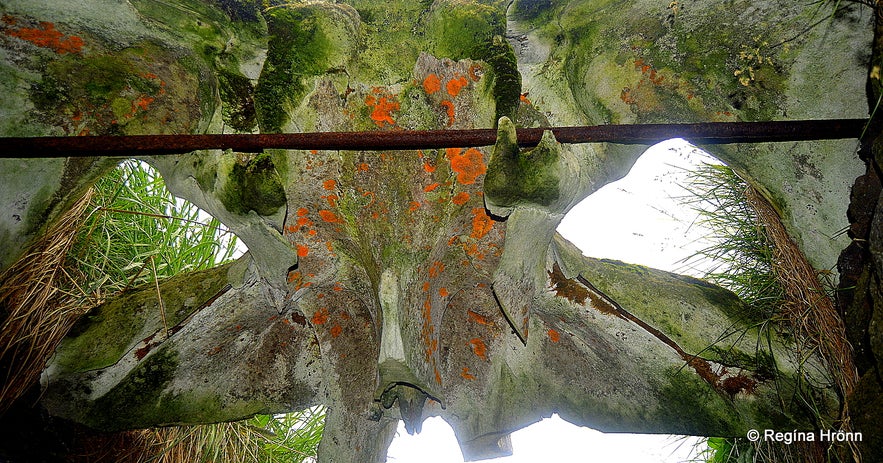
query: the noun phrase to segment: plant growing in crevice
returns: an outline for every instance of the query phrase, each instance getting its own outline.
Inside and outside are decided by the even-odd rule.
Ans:
[[[843,400],[854,387],[855,374],[850,345],[846,342],[844,327],[819,277],[787,233],[773,206],[758,192],[727,166],[706,164],[693,173],[684,188],[690,193],[682,198],[682,203],[697,213],[696,224],[707,228],[710,244],[686,260],[685,265],[693,269],[705,267],[704,277],[737,293],[747,304],[751,311],[745,316],[760,328],[761,337],[772,330],[788,332],[795,339],[793,356],[802,366],[805,358],[818,355],[823,360],[834,387]],[[854,448],[828,448],[821,443],[801,443],[789,446],[761,442],[749,445],[741,440],[709,440],[709,461],[808,461],[812,462],[837,461],[849,455],[861,461]],[[802,400],[807,412],[815,419],[817,428],[849,430],[848,410],[842,404],[839,419],[831,422],[822,405],[815,403],[812,396],[803,392],[805,382],[815,375],[808,372],[799,376],[794,388],[796,396],[782,400]],[[769,341],[758,339],[759,344]]]

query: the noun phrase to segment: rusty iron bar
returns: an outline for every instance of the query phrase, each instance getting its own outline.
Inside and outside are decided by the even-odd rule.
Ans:
[[[141,135],[119,136],[39,137],[0,137],[0,158],[39,158],[107,156],[130,157],[152,155],[181,154],[199,150],[218,149],[238,152],[255,153],[270,149],[326,150],[402,150],[489,146],[496,142],[496,129],[465,130],[333,132],[266,134]],[[682,138],[699,145],[799,141],[827,139],[851,139],[860,137],[868,121],[864,119],[838,119],[759,122],[728,122],[681,124],[645,124],[536,128],[517,129],[519,145],[526,147],[537,146],[544,130],[551,130],[560,143],[607,143],[648,145],[674,138]]]

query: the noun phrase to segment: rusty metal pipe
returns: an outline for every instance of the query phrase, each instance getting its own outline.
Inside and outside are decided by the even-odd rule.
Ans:
[[[126,136],[40,137],[0,137],[0,158],[38,158],[106,156],[129,157],[152,155],[180,154],[199,150],[216,149],[255,153],[270,149],[326,150],[394,150],[489,146],[496,142],[496,129],[475,129],[469,130],[330,132],[275,134],[138,135]],[[838,119],[761,122],[722,122],[716,123],[611,125],[517,129],[519,145],[529,147],[538,145],[544,130],[551,130],[560,143],[608,143],[649,145],[673,138],[684,138],[697,145],[716,144],[774,142],[860,138],[867,123],[867,119]]]

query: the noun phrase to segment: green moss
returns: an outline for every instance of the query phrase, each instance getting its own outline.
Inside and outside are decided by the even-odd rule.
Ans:
[[[493,91],[496,108],[495,121],[504,116],[514,118],[520,101],[521,89],[521,76],[517,68],[517,62],[514,52],[508,42],[501,36],[495,36],[489,46],[484,47],[485,53],[477,56],[477,58],[486,62],[491,66]]]
[[[238,161],[234,163],[227,177],[225,185],[219,195],[222,202],[229,211],[240,214],[247,214],[251,209],[261,215],[273,215],[278,209],[286,204],[286,195],[273,161],[270,154],[261,154],[245,161]]]
[[[123,54],[115,55],[99,55],[80,58],[70,55],[52,61],[45,66],[42,80],[31,87],[30,98],[38,110],[56,113],[64,109],[69,105],[88,108],[105,104],[111,101],[124,90],[132,85],[135,78],[131,62],[125,58]]]
[[[214,113],[214,90],[210,85],[200,84],[197,76],[205,73],[205,65],[200,59],[152,42],[141,42],[116,52],[104,54],[99,50],[85,55],[65,54],[43,63],[41,80],[31,85],[28,94],[40,119],[70,135],[78,134],[84,131],[91,135],[158,133],[187,133],[206,115]]]
[[[258,21],[260,17],[259,12],[262,6],[262,0],[210,0],[211,3],[223,11],[234,21]]]
[[[733,366],[755,372],[756,377],[765,380],[770,379],[774,379],[778,370],[773,356],[769,351],[759,350],[751,354],[745,352],[735,347],[728,347],[710,346],[702,355],[706,358],[717,362],[727,366]]]
[[[193,387],[185,393],[174,393],[169,389],[181,362],[178,352],[171,348],[160,348],[133,369],[112,389],[94,401],[89,411],[82,414],[85,424],[106,431],[114,431],[183,423],[211,423],[228,420],[232,417],[247,418],[263,410],[264,405],[259,401],[235,400],[219,396],[211,387]]]
[[[179,363],[177,352],[169,348],[159,350],[136,367],[114,388],[94,402],[86,424],[105,430],[121,430],[141,427],[152,424],[167,422],[165,417],[176,414],[165,404],[160,407],[160,397],[173,378]]]
[[[210,5],[210,3],[197,0],[132,0],[131,4],[137,11],[153,25],[163,30],[174,37],[181,39],[181,43],[207,58],[208,63],[214,55],[225,49],[231,23],[230,18],[221,10]]]
[[[188,392],[172,396],[166,395],[160,400],[160,408],[169,411],[164,414],[165,422],[214,423],[230,420],[232,416],[238,419],[245,419],[262,412],[266,412],[266,405],[258,400],[230,400],[209,389],[196,392]]]
[[[467,58],[486,62],[490,66],[489,81],[496,105],[496,120],[504,116],[514,119],[521,93],[521,79],[514,52],[505,37],[505,16],[502,7],[475,3],[458,3],[454,5],[436,8],[426,26],[427,34],[435,39],[434,52],[436,56],[458,60]]]
[[[267,57],[255,91],[255,105],[258,122],[262,132],[279,132],[288,121],[286,107],[296,107],[306,94],[305,78],[321,74],[326,70],[332,43],[323,31],[321,24],[323,17],[321,7],[283,7],[271,9],[266,15],[269,38]]]
[[[521,21],[527,21],[533,23],[546,23],[552,19],[556,7],[559,2],[555,0],[516,0],[512,5],[514,17]]]
[[[483,188],[485,193],[496,205],[507,207],[523,203],[529,203],[547,206],[559,198],[559,184],[558,149],[553,137],[544,136],[539,146],[531,150],[520,150],[514,140],[514,125],[507,119],[501,119],[498,135],[498,139],[508,138],[508,142],[498,143],[489,162]]]
[[[700,377],[692,373],[692,370],[670,367],[665,370],[663,377],[658,379],[664,382],[661,387],[661,396],[658,402],[662,410],[661,416],[667,416],[669,420],[688,422],[692,424],[691,429],[685,429],[681,432],[686,434],[705,435],[710,432],[718,436],[737,436],[743,433],[743,426],[741,418],[725,400]],[[697,403],[703,404],[697,407]]]
[[[149,336],[162,328],[155,289],[152,284],[136,289],[95,309],[77,323],[59,347],[55,361],[56,367],[65,372],[81,372],[108,367],[115,363],[145,336]],[[208,270],[190,273],[168,279],[159,285],[166,311],[166,321],[171,328],[185,318],[203,302],[211,298],[227,284],[226,277],[228,265]]]
[[[220,96],[223,103],[222,116],[225,122],[237,131],[244,132],[251,132],[257,124],[254,100],[254,88],[247,77],[224,70],[220,70],[218,74]]]

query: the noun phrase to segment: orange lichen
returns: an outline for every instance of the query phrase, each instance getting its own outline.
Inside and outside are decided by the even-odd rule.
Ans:
[[[442,288],[439,288],[439,293],[440,297],[447,297],[449,294],[448,290],[444,287],[440,287]]]
[[[454,196],[451,200],[454,204],[461,206],[467,203],[470,198],[470,197],[469,193],[464,191],[465,192],[461,192]]]
[[[53,23],[44,21],[39,23],[39,28],[22,28],[5,30],[4,33],[8,36],[15,37],[29,42],[41,48],[49,48],[59,54],[74,53],[80,53],[84,44],[83,40],[77,36],[66,36],[56,29]],[[10,25],[14,24],[15,20],[8,15],[4,15],[4,22]]]
[[[471,345],[473,353],[481,359],[486,360],[487,348],[484,342],[479,338],[474,338],[468,342]]]
[[[435,172],[436,168],[436,167],[428,163],[424,163],[423,167],[424,171],[428,173],[432,173]]]
[[[297,245],[297,253],[298,257],[305,257],[309,254],[309,250],[307,246],[302,245],[298,244],[300,245]]]
[[[329,317],[329,313],[327,308],[322,307],[317,310],[312,317],[310,321],[314,325],[321,325],[327,323]]]
[[[326,199],[330,207],[335,207],[337,206],[337,202],[340,198],[336,195],[334,194],[330,194],[326,196],[322,196],[322,198]]]
[[[435,73],[431,73],[424,79],[423,84],[424,91],[428,94],[433,94],[437,92],[441,89],[441,82],[439,78]]]
[[[649,75],[648,78],[652,83],[656,85],[660,85],[663,82],[664,78],[662,75],[658,75],[656,71],[657,70],[651,70]]]
[[[295,272],[290,272],[288,275],[287,281],[290,283],[296,283],[294,282],[300,283],[301,279],[302,281],[302,276],[301,272],[297,271]]]
[[[452,97],[457,97],[461,90],[469,84],[469,83],[465,76],[459,76],[458,78],[448,81],[446,85],[446,90],[448,94]]]
[[[493,226],[493,219],[487,215],[483,207],[482,207],[472,209],[473,218],[472,223],[473,228],[470,236],[475,239],[481,239],[488,233],[489,233]]]
[[[451,168],[457,175],[457,180],[461,185],[474,184],[478,176],[485,174],[487,170],[484,160],[483,154],[478,150],[474,148],[469,148],[466,152],[461,154],[462,148],[447,148],[446,155],[451,164]]]
[[[369,171],[370,169],[369,165],[366,163],[360,163],[358,167],[358,171],[365,172]]]
[[[298,217],[296,224],[297,225],[293,227],[295,232],[296,231],[305,226],[309,226],[312,225],[312,221],[309,218],[305,217]]]
[[[525,104],[530,105],[531,103],[532,102],[528,99],[526,94],[521,94],[520,97],[520,101]]]
[[[432,279],[438,276],[444,271],[445,267],[444,263],[440,261],[434,261],[430,266],[428,270],[429,275]]]
[[[336,187],[336,181],[333,179],[328,179],[323,182],[323,188],[326,190],[334,190]]]
[[[490,320],[486,317],[482,315],[471,310],[467,310],[467,315],[469,316],[470,320],[480,325],[489,326],[493,326],[494,322]]]
[[[364,197],[370,197],[370,201],[364,206],[362,207],[368,207],[374,204],[376,200],[375,192],[371,191],[366,191],[361,195]]]
[[[477,81],[480,80],[482,72],[482,67],[478,64],[476,63],[471,66],[470,67],[468,71],[469,76],[473,81]]]
[[[330,329],[330,333],[333,339],[340,335],[342,331],[342,327],[339,325],[335,325]]]
[[[751,395],[754,391],[758,382],[749,377],[741,374],[735,376],[729,377],[723,380],[720,385],[723,390],[732,398],[741,392]]]
[[[378,127],[383,127],[384,124],[395,125],[395,121],[393,118],[391,112],[400,110],[400,104],[393,99],[393,95],[382,96],[378,99],[372,95],[368,95],[365,100],[366,105],[373,107],[373,110],[370,117]]]
[[[147,110],[149,105],[156,99],[152,97],[142,96],[141,95],[133,104],[138,107],[142,110]]]
[[[319,213],[320,216],[323,221],[331,223],[342,223],[343,221],[335,214],[331,211],[327,210],[320,210]]]
[[[297,214],[298,216],[303,217],[307,215],[308,213],[308,209],[302,207],[298,209]]]
[[[467,380],[475,380],[476,378],[475,376],[469,373],[469,368],[464,366],[461,372],[461,377]]]
[[[447,100],[442,100],[440,104],[445,108],[448,116],[448,126],[452,126],[456,119],[455,109],[454,105],[451,101]]]
[[[568,279],[561,270],[557,262],[553,266],[552,270],[547,272],[549,276],[552,289],[556,292],[556,296],[565,298],[575,303],[583,305],[590,296],[589,290],[574,279]]]
[[[417,210],[421,207],[421,203],[417,201],[412,201],[409,206],[409,212],[413,212]]]
[[[620,99],[624,102],[628,104],[635,104],[637,100],[635,98],[632,94],[632,90],[628,87],[624,87],[621,92]]]
[[[429,185],[424,188],[424,192],[429,192],[433,191],[441,185],[437,182],[435,182]]]
[[[549,339],[554,343],[556,343],[560,341],[560,334],[555,330],[550,328],[547,333],[548,333]]]

